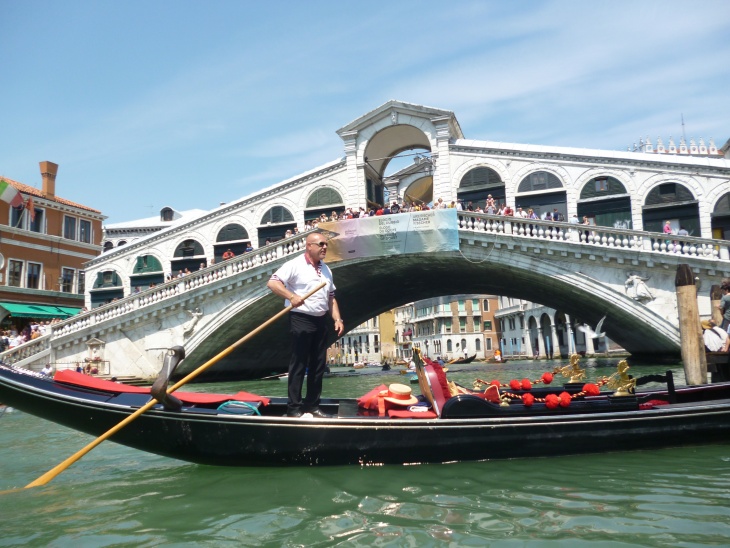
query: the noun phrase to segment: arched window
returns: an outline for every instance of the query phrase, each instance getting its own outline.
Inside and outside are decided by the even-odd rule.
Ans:
[[[606,176],[600,176],[592,179],[585,184],[581,191],[580,198],[581,200],[599,198],[607,196],[627,193],[626,189],[622,183],[614,177]]]
[[[624,185],[614,177],[606,176],[600,176],[591,179],[582,187],[577,206],[577,215],[579,219],[587,216],[595,225],[626,229],[632,229],[631,200]]]
[[[192,239],[188,239],[179,244],[176,249],[174,253],[174,258],[184,258],[196,256],[202,256],[204,252],[202,245],[198,242]]]
[[[670,204],[695,201],[695,199],[690,190],[678,183],[670,183],[661,184],[650,191],[645,201],[645,206],[649,206]]]
[[[218,233],[216,240],[218,242],[244,241],[249,239],[248,233],[244,227],[238,224],[233,223],[227,225],[221,229]]]
[[[163,222],[169,222],[173,220],[174,218],[174,211],[173,209],[169,207],[165,207],[160,210],[160,220]]]
[[[669,182],[660,184],[649,192],[644,203],[642,214],[643,230],[653,232],[662,232],[665,221],[670,221],[673,230],[677,231],[682,227],[692,236],[701,236],[699,216],[698,201],[689,189],[680,183]]]
[[[475,342],[475,349],[477,352],[481,350],[481,343],[480,339],[476,339]]]
[[[151,255],[146,255],[142,256],[137,257],[135,266],[133,270],[133,274],[143,274],[155,272],[162,272],[162,266],[158,259]]]
[[[467,172],[462,178],[458,189],[463,190],[478,188],[476,189],[482,189],[490,187],[498,187],[504,184],[499,175],[495,170],[487,167],[477,167]]]
[[[263,225],[289,222],[293,222],[294,218],[291,212],[283,206],[273,206],[262,216],[260,224]]]
[[[103,247],[104,251],[108,251],[113,249],[114,247],[114,246],[113,242],[109,241],[105,242]]]
[[[447,339],[447,352],[452,352],[452,341],[451,339]]]
[[[488,196],[491,195],[495,202],[502,203],[505,201],[505,185],[498,173],[493,169],[486,167],[479,167],[469,170],[462,178],[457,193],[457,199],[462,202],[465,208],[470,201],[475,206],[485,207]]]
[[[344,202],[338,191],[328,187],[324,187],[316,190],[309,196],[304,213],[304,217],[305,221],[310,221],[318,218],[323,214],[329,218],[333,211],[339,215],[345,210]]]
[[[546,171],[537,171],[526,176],[520,183],[518,189],[518,193],[554,189],[559,189],[563,188],[563,184],[558,177],[551,173]]]
[[[307,201],[306,208],[317,208],[325,206],[338,205],[344,205],[344,202],[340,194],[332,188],[324,187],[316,190],[310,195]]]

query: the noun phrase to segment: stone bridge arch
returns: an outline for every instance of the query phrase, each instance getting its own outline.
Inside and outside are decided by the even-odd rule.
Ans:
[[[430,253],[401,255],[387,258],[353,259],[331,264],[338,289],[338,301],[349,330],[377,314],[412,301],[465,292],[503,295],[532,301],[559,310],[594,326],[605,315],[604,329],[609,337],[635,355],[676,356],[679,349],[679,330],[669,321],[648,307],[632,299],[623,290],[625,265],[613,264],[618,287],[612,287],[586,273],[572,272],[565,266],[574,259],[551,256],[535,257],[532,250],[487,247],[491,251],[485,252],[485,241],[461,242],[461,252]],[[283,303],[264,288],[269,275],[261,274],[242,299],[233,299],[220,309],[220,315],[210,327],[197,333],[186,344],[189,353],[180,374],[187,372],[187,368],[202,363],[281,310]],[[209,377],[220,379],[244,375],[254,377],[286,369],[289,356],[289,340],[285,318],[270,326],[211,370]],[[661,268],[651,272],[656,283],[673,285],[675,270]],[[543,338],[553,336],[551,331],[542,334]],[[606,265],[601,258],[598,266],[603,269]],[[330,331],[330,342],[334,342],[336,336]]]

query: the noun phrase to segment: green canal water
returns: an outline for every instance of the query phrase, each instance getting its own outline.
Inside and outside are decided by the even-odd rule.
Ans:
[[[223,468],[179,462],[105,442],[44,487],[0,493],[0,546],[96,547],[101,546],[211,546],[588,546],[730,546],[730,444],[554,458],[407,466],[304,468]],[[94,438],[15,411],[6,411],[0,418],[0,491],[22,487],[72,454]],[[476,378],[507,382],[513,378],[535,378],[554,367],[554,362],[511,362],[498,366],[452,366],[449,377],[468,386]],[[405,380],[400,375],[375,373],[325,380],[324,396],[358,396],[376,386]],[[191,386],[198,391],[234,391],[242,389],[270,395],[285,395],[286,383],[280,380]],[[614,362],[588,362],[588,380],[615,372]],[[644,366],[631,368],[636,376],[673,369],[680,385],[684,381],[681,367]]]

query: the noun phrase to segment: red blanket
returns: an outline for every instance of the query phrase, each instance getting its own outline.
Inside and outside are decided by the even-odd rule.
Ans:
[[[127,385],[120,383],[106,380],[69,370],[56,371],[53,379],[57,382],[114,393],[131,393],[150,394],[150,388]],[[233,395],[186,392],[175,391],[174,395],[186,404],[213,404],[231,401],[260,402],[264,405],[269,405],[269,398],[241,391]]]

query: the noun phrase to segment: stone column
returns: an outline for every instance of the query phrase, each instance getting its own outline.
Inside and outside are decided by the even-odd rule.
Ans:
[[[572,323],[571,317],[567,314],[565,316],[566,334],[568,338],[568,352],[569,356],[576,352],[576,348]]]
[[[591,355],[595,354],[595,350],[593,342],[593,338],[588,336],[588,334],[584,332],[586,351],[586,355]],[[588,328],[590,327],[586,325],[588,324],[582,324],[586,327]]]
[[[547,356],[543,334],[542,326],[537,326],[538,338],[538,357],[542,359],[548,358]]]
[[[362,165],[359,165],[357,159],[357,131],[353,131],[341,134],[344,144],[344,148],[346,156],[348,197],[344,201],[349,204],[365,205],[365,194],[364,183],[362,175]]]
[[[525,343],[523,348],[526,356],[530,357],[534,357],[534,351],[531,339],[530,331],[526,326],[523,330],[523,336]]]
[[[551,336],[552,356],[550,356],[554,358],[557,356],[559,359],[561,356],[560,346],[559,343],[559,339],[557,335],[557,330],[556,325],[553,323],[551,318]]]
[[[441,197],[448,203],[457,198],[451,183],[451,172],[449,142],[451,137],[450,116],[441,116],[430,119],[436,130],[436,147],[431,152],[432,161],[434,165],[433,174],[433,181],[432,188],[434,201]]]

